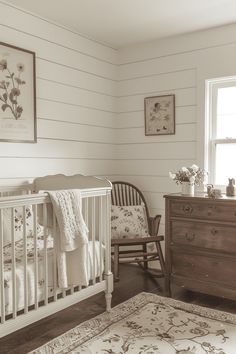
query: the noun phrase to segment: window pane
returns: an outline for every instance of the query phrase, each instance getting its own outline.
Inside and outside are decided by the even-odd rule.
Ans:
[[[215,170],[216,172],[216,176],[215,183],[218,185],[227,185],[228,183],[228,178],[235,178],[236,180],[236,165],[235,161],[236,151],[236,144],[218,144],[216,147],[216,166]]]
[[[217,109],[217,125],[216,138],[224,138],[229,137],[236,138],[236,86],[231,86],[233,87],[218,88]]]

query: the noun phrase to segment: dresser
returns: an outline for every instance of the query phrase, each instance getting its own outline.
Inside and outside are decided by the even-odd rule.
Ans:
[[[167,287],[171,294],[171,286],[174,284],[193,291],[209,294],[236,300],[236,198],[231,198],[225,197],[218,199],[211,199],[202,194],[191,197],[178,194],[165,195],[165,208],[166,228],[165,245],[167,276]]]

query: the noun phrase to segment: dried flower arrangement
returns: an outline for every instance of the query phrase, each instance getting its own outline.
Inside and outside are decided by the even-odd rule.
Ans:
[[[206,170],[202,169],[196,165],[194,164],[190,167],[183,167],[178,171],[175,173],[169,172],[169,177],[177,183],[175,184],[181,184],[184,182],[188,182],[198,186],[202,185],[204,182],[205,178],[207,175],[208,174]]]

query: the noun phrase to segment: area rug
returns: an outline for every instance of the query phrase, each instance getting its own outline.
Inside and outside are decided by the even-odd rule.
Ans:
[[[142,293],[113,308],[110,313],[104,313],[90,320],[85,322],[28,354],[60,354],[64,353],[79,354],[121,354],[125,353],[132,354],[236,354],[236,315],[194,305],[148,293]]]

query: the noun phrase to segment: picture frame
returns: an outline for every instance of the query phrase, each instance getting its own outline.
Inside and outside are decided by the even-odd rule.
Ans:
[[[144,99],[145,121],[145,136],[158,135],[168,135],[175,134],[175,94],[170,94],[168,95],[163,95],[159,96],[147,97]]]
[[[29,50],[17,47],[16,46],[0,42],[0,142],[14,142],[37,143],[36,107],[36,86],[35,53]]]

